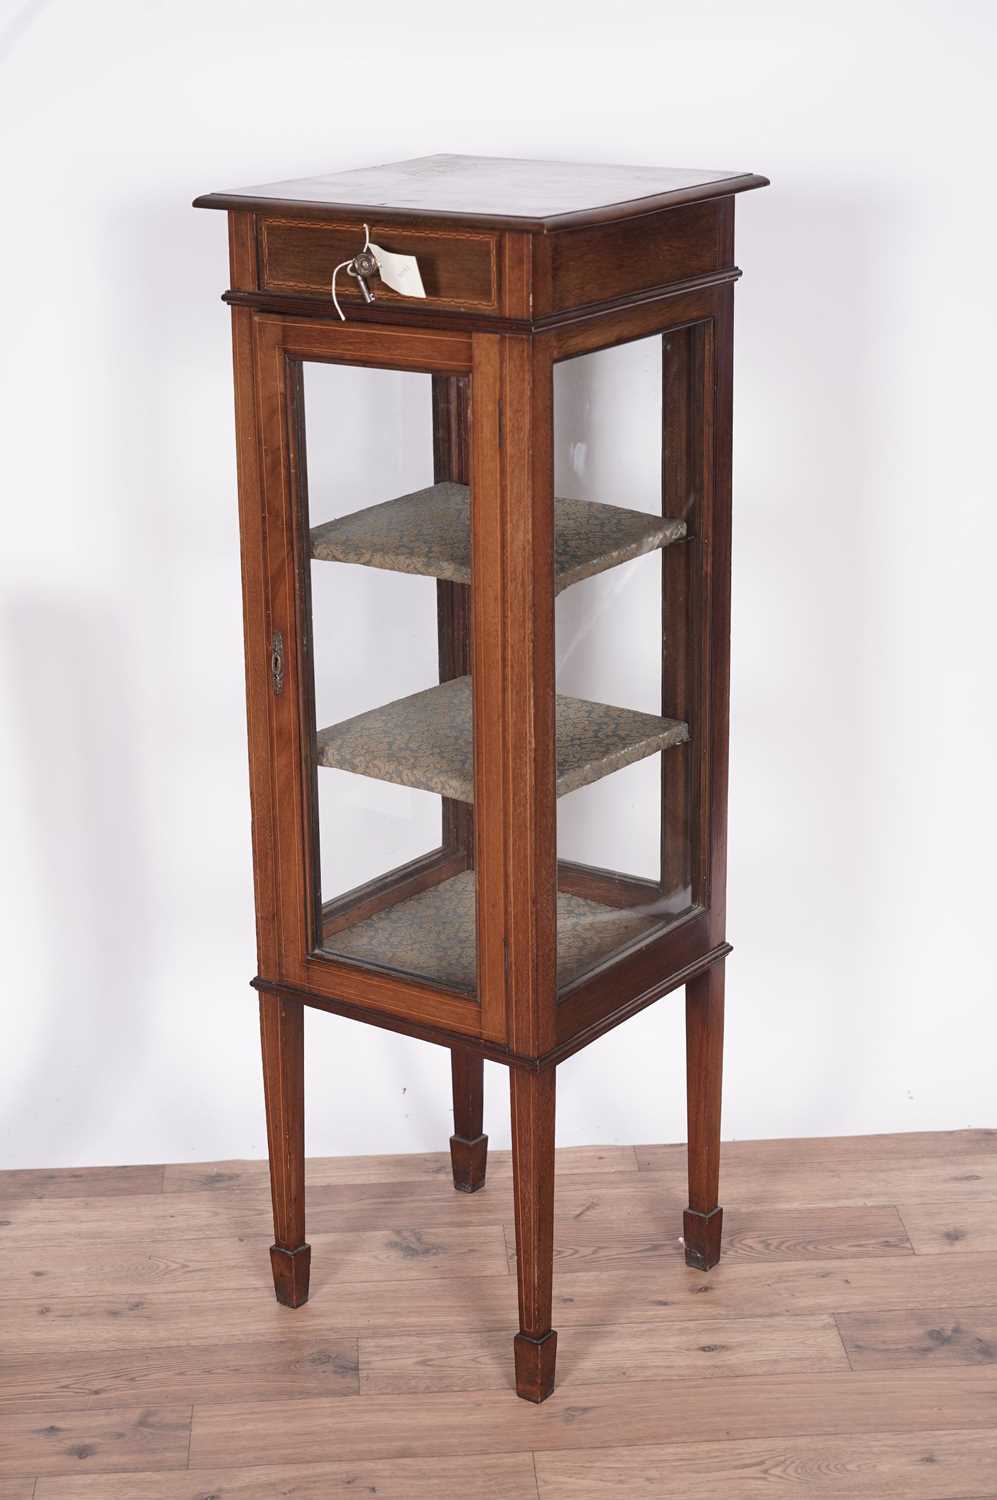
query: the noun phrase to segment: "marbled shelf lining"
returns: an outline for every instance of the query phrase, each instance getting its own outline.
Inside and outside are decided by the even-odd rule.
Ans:
[[[469,487],[452,481],[445,481],[316,526],[310,533],[313,558],[345,562],[466,583],[471,581],[470,562]],[[554,502],[555,530],[555,575],[557,592],[578,581],[683,538],[687,532],[685,521],[586,500],[556,498]]]
[[[472,701],[470,677],[464,676],[361,714],[320,731],[316,738],[316,758],[319,764],[433,792],[468,803],[473,801]],[[654,753],[688,740],[688,726],[683,722],[558,694],[556,698],[557,796],[561,796]]]
[[[475,875],[469,870],[331,935],[322,945],[326,952],[428,978],[464,992],[475,992]],[[559,985],[565,985],[603,959],[653,928],[665,925],[670,918],[657,907],[612,908],[561,892],[557,896],[557,969]]]

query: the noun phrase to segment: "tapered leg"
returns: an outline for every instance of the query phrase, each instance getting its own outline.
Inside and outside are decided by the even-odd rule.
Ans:
[[[724,964],[716,963],[686,986],[686,1027],[689,1205],[684,1215],[685,1262],[692,1267],[708,1271],[721,1258],[722,1208],[718,1206],[724,1005]]]
[[[557,1334],[551,1328],[553,1260],[555,1075],[553,1068],[535,1075],[513,1066],[510,1070],[513,1168],[520,1331],[514,1342],[517,1395],[538,1404],[553,1392]]]
[[[303,1004],[263,993],[260,1004],[262,1052],[275,1240],[270,1253],[277,1301],[294,1308],[303,1304],[308,1298],[311,1247],[304,1242],[305,1209],[304,1188],[304,1163]]]
[[[483,1117],[483,1059],[481,1055],[462,1048],[453,1048],[451,1052],[454,1118],[454,1133],[450,1141],[454,1185],[457,1190],[472,1193],[483,1187],[485,1182],[488,1137],[482,1133]]]

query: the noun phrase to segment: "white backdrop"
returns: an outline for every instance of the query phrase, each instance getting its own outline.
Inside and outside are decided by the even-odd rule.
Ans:
[[[257,1049],[236,523],[224,216],[189,209],[196,192],[440,151],[760,170],[774,186],[739,199],[733,706],[728,1057],[724,1133],[740,1137],[993,1125],[996,1032],[991,863],[995,828],[993,352],[991,140],[995,13],[989,3],[636,3],[617,13],[589,0],[513,0],[494,21],[485,6],[383,4],[364,13],[311,0],[163,0],[141,4],[34,0],[0,10],[0,118],[3,130],[3,308],[2,783],[4,792],[2,1165],[31,1166],[263,1155],[265,1143]],[[450,1128],[446,1053],[327,1016],[308,1024],[309,1150],[315,1153],[444,1149]],[[560,1069],[559,1140],[566,1143],[679,1139],[684,1135],[680,1000],[672,996]],[[505,1070],[488,1066],[486,1127],[497,1145],[507,1141]]]

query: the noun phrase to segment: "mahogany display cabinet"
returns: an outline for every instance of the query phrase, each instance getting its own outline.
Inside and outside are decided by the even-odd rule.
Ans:
[[[725,932],[732,378],[735,195],[766,183],[748,174],[438,156],[196,199],[228,213],[233,334],[260,1005],[275,1239],[271,1254],[277,1299],[294,1308],[308,1298],[303,1117],[303,1010],[306,1005],[438,1043],[452,1051],[454,1187],[472,1193],[486,1182],[481,1085],[485,1057],[510,1067],[519,1318],[514,1347],[517,1393],[538,1402],[553,1390],[556,1336],[551,1324],[556,1064],[668,992],[685,987],[690,1195],[683,1231],[687,1264],[706,1271],[719,1259],[722,1215],[718,1195]],[[424,296],[394,289],[386,266],[393,256],[415,259]]]

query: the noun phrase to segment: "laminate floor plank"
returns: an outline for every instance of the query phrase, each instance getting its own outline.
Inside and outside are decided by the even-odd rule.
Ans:
[[[34,1500],[326,1500],[336,1496],[376,1496],[380,1500],[538,1500],[531,1454],[511,1454],[299,1464],[161,1474],[49,1479],[40,1480]],[[1,1488],[0,1500],[7,1500]]]
[[[142,1237],[171,1238],[267,1235],[270,1221],[269,1195],[265,1175],[234,1188],[86,1199],[42,1200],[28,1197],[0,1202],[0,1244],[13,1245],[19,1239],[49,1245],[95,1239]],[[309,1175],[307,1189],[309,1234],[351,1232],[399,1222],[426,1228],[512,1222],[511,1179],[497,1172],[479,1195],[457,1195],[448,1176],[364,1183],[313,1184]],[[896,1226],[896,1210],[874,1193],[847,1191],[871,1185],[844,1170],[829,1187],[826,1174],[780,1173],[763,1184],[744,1184],[733,1169],[722,1179],[731,1254],[753,1253],[735,1226],[746,1223],[772,1251],[781,1234],[780,1224],[828,1223],[817,1208],[838,1208],[844,1226],[848,1208],[877,1209]],[[685,1195],[684,1166],[680,1173],[567,1171],[558,1178],[555,1207],[556,1219],[609,1225],[660,1234],[680,1222]],[[997,1249],[997,1206],[983,1197],[944,1201],[944,1212],[938,1214],[929,1200],[908,1208],[918,1249],[943,1249],[962,1246]],[[846,1203],[794,1205],[779,1200],[796,1199],[809,1190],[811,1197],[852,1198]],[[979,1172],[952,1172],[947,1176],[961,1178],[960,1190],[974,1194],[981,1179]],[[916,1167],[920,1184],[926,1170],[937,1184],[943,1164],[930,1158]],[[871,1183],[898,1195],[907,1182]],[[767,1231],[765,1216],[778,1214]]]
[[[0,1247],[23,1243],[54,1245],[92,1240],[212,1238],[271,1234],[272,1226],[269,1186],[263,1178],[258,1184],[227,1191],[195,1191],[130,1198],[127,1203],[113,1198],[57,1202],[23,1200],[0,1205]],[[456,1192],[450,1180],[328,1185],[306,1185],[308,1235],[378,1229],[399,1224],[428,1228],[513,1223],[513,1202],[511,1176],[492,1181],[480,1192],[471,1195]],[[654,1181],[633,1169],[625,1173],[567,1174],[558,1186],[555,1207],[559,1218],[597,1214],[606,1222],[637,1215],[641,1222],[681,1221],[682,1203],[678,1197],[663,1197]]]
[[[917,1254],[929,1254],[974,1251],[997,1251],[997,1199],[989,1200],[984,1199],[975,1201],[905,1202],[898,1204],[898,1210]]]
[[[966,1308],[901,1309],[839,1314],[837,1321],[851,1365],[857,1370],[880,1369],[921,1369],[949,1365],[997,1366],[997,1305]],[[996,1286],[989,1290],[997,1303]]]
[[[82,1353],[74,1349],[6,1351],[0,1359],[0,1421],[8,1411],[48,1412],[204,1401],[285,1399],[292,1396],[341,1395],[358,1391],[357,1340],[313,1335],[286,1324],[275,1328],[272,1338],[169,1346],[98,1348]]]
[[[0,1171],[0,1202],[24,1199],[55,1199],[158,1193],[163,1190],[165,1169],[163,1165],[9,1170]]]
[[[725,1206],[742,1204],[755,1210],[768,1206],[813,1208],[838,1205],[897,1205],[905,1201],[948,1200],[956,1204],[997,1198],[997,1154],[982,1154],[957,1161],[940,1157],[901,1159],[884,1165],[832,1164],[816,1170],[810,1162],[800,1164],[789,1160],[768,1165],[744,1164],[721,1166],[720,1197]],[[662,1190],[671,1193],[681,1190],[682,1170],[677,1164],[664,1167],[645,1167],[648,1176],[660,1182]]]
[[[137,1293],[164,1287],[179,1291],[208,1291],[218,1286],[255,1288],[261,1296],[270,1290],[269,1237],[251,1238],[161,1240],[150,1245],[138,1240],[19,1249],[8,1246],[3,1258],[0,1303],[43,1291],[47,1297],[71,1297],[122,1288]],[[450,1228],[438,1231],[404,1227],[351,1234],[308,1234],[313,1250],[312,1293],[344,1280],[356,1285],[371,1281],[402,1281],[508,1273],[506,1245],[501,1227],[484,1225],[473,1228]]]
[[[563,1383],[643,1381],[676,1377],[696,1379],[725,1376],[778,1374],[796,1370],[807,1375],[849,1367],[834,1318],[823,1316],[733,1320],[664,1325],[627,1325],[576,1328],[559,1353],[559,1380]],[[468,1390],[511,1390],[513,1386],[509,1334],[502,1333],[444,1337],[370,1337],[359,1341],[360,1390],[372,1394]]]
[[[768,1500],[773,1494],[819,1500],[963,1500],[968,1494],[997,1496],[997,1432],[931,1431],[915,1435],[871,1434],[854,1438],[803,1437],[787,1441],[760,1440],[653,1447],[609,1448],[579,1452],[545,1452],[535,1456],[541,1500],[653,1500]],[[989,1491],[978,1489],[988,1475],[992,1482]]]
[[[191,1404],[168,1407],[119,1408],[112,1410],[68,1411],[57,1413],[50,1423],[33,1413],[5,1413],[0,1428],[0,1474],[108,1473],[125,1470],[175,1469],[186,1467],[191,1424]]]
[[[127,1292],[87,1297],[23,1298],[2,1304],[5,1347],[12,1349],[146,1347],[270,1337],[281,1327],[339,1337],[363,1337],[383,1333],[512,1331],[516,1320],[515,1278],[505,1275],[402,1282],[335,1283],[295,1311],[277,1305],[269,1288],[182,1293],[154,1290],[140,1295]],[[723,1262],[707,1275],[670,1260],[650,1271],[559,1276],[554,1285],[554,1326],[561,1329],[560,1355],[565,1353],[570,1327],[701,1321],[714,1318],[756,1318],[916,1307],[990,1305],[997,1282],[997,1254],[957,1256],[913,1256],[768,1264]]]
[[[810,1210],[768,1210],[757,1213],[734,1210],[725,1214],[723,1252],[726,1261],[778,1262],[912,1255],[913,1250],[896,1209],[882,1207],[814,1209]],[[619,1272],[658,1264],[664,1259],[684,1260],[680,1215],[660,1208],[651,1213],[618,1216],[615,1221],[603,1222],[601,1211],[586,1216],[555,1218],[555,1269],[558,1274],[581,1272]],[[511,1267],[515,1265],[514,1225],[505,1226]]]
[[[86,1243],[115,1243],[116,1253],[130,1245],[147,1246],[193,1239],[255,1240],[270,1243],[271,1213],[268,1189],[172,1194],[130,1198],[16,1203],[0,1213],[0,1248],[7,1257],[19,1249],[30,1256],[43,1244],[47,1253],[62,1245],[78,1252]],[[555,1188],[555,1241],[563,1269],[606,1269],[605,1254],[621,1257],[623,1265],[663,1255],[681,1260],[682,1198],[659,1190],[656,1179],[633,1172],[621,1183],[615,1175],[568,1177]],[[896,1208],[879,1206],[754,1210],[733,1205],[725,1211],[725,1256],[738,1259],[781,1260],[908,1254],[913,1252]],[[309,1238],[324,1234],[384,1231],[400,1223],[424,1233],[496,1225],[503,1227],[510,1242],[514,1226],[511,1180],[506,1179],[470,1196],[449,1189],[426,1198],[389,1194],[346,1199],[336,1187],[310,1189],[306,1197]]]
[[[12,1476],[6,1477],[0,1476],[0,1500],[34,1500],[36,1481],[35,1476]],[[536,1494],[534,1489],[533,1500]]]
[[[491,1392],[454,1392],[377,1396],[365,1394],[326,1400],[195,1407],[190,1452],[191,1468],[318,1461],[334,1451],[339,1459],[385,1458],[613,1446],[688,1441],[691,1431],[702,1441],[771,1437],[869,1434],[885,1430],[914,1433],[927,1429],[993,1429],[997,1424],[997,1370],[948,1368],[939,1372],[857,1372],[637,1382],[614,1385],[565,1383],[535,1409],[516,1399],[501,1401]]]
[[[997,1160],[997,1129],[955,1132],[917,1133],[863,1137],[729,1142],[722,1147],[722,1170],[733,1174],[733,1182],[779,1171],[795,1174],[859,1168],[868,1173],[935,1161],[952,1166],[955,1175],[961,1175],[963,1161],[978,1159],[992,1170]],[[442,1153],[309,1159],[306,1174],[309,1187],[394,1182],[449,1185],[451,1169],[448,1153]],[[559,1148],[556,1159],[556,1176],[642,1170],[683,1176],[686,1160],[685,1143],[649,1146],[602,1146]],[[163,1181],[164,1192],[225,1191],[267,1183],[266,1161],[225,1161],[166,1165]],[[491,1150],[488,1167],[490,1182],[511,1176],[511,1153],[507,1150]]]
[[[265,1236],[273,1230],[269,1192],[261,1189],[224,1195],[207,1193],[140,1195],[130,1198],[87,1198],[56,1200],[8,1200],[0,1202],[0,1249],[5,1255],[11,1247],[40,1244],[48,1248],[92,1242],[114,1243],[225,1237]]]
[[[877,1169],[901,1162],[939,1158],[953,1162],[968,1157],[997,1155],[997,1129],[968,1129],[959,1131],[907,1132],[872,1135],[727,1141],[722,1144],[721,1158],[724,1169],[771,1169],[779,1165],[809,1166],[820,1171],[846,1165]],[[636,1145],[634,1149],[641,1169],[659,1170],[682,1164],[685,1143]]]
[[[450,1156],[447,1152],[378,1156],[308,1158],[306,1177],[309,1186],[406,1181],[452,1184]],[[267,1162],[254,1160],[169,1165],[165,1168],[164,1191],[169,1193],[206,1190],[223,1191],[268,1180]],[[556,1170],[560,1174],[637,1170],[635,1148],[631,1146],[585,1146],[558,1149]],[[489,1151],[488,1170],[490,1178],[511,1177],[511,1152],[507,1150]]]

